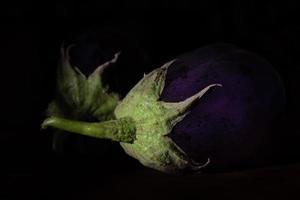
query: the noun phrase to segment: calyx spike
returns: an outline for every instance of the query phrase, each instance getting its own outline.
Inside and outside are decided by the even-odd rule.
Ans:
[[[166,109],[168,110],[172,110],[174,113],[174,114],[178,116],[178,115],[185,114],[185,113],[192,105],[195,101],[199,99],[209,90],[213,87],[220,86],[218,87],[222,87],[222,85],[220,84],[211,84],[192,96],[188,98],[183,101],[174,103],[172,102],[161,102]]]

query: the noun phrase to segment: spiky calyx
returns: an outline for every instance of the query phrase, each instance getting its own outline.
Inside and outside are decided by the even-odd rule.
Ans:
[[[93,117],[101,121],[110,119],[114,118],[113,113],[115,108],[118,103],[118,95],[113,93],[108,94],[102,83],[102,79],[101,77],[105,69],[110,66],[117,61],[118,57],[120,53],[116,53],[113,59],[97,67],[93,73],[87,77],[75,66],[71,66],[70,62],[70,58],[69,51],[71,47],[70,45],[67,49],[61,48],[61,61],[58,67],[57,72],[57,98],[50,103],[48,110],[49,115],[60,115],[64,114],[77,119],[83,118],[86,116]]]
[[[167,62],[164,66],[153,71],[144,77],[127,95],[117,107],[115,111],[116,118],[130,117],[136,122],[136,139],[133,144],[121,143],[121,145],[128,154],[137,159],[144,165],[161,171],[169,173],[188,168],[194,170],[198,170],[207,164],[202,165],[198,164],[189,158],[186,154],[168,135],[176,124],[182,120],[188,113],[188,109],[192,106],[195,101],[199,99],[211,88],[217,86],[222,86],[219,84],[213,84],[208,86],[194,95],[183,101],[174,103],[159,101],[160,96],[164,87],[168,67],[175,61]]]
[[[117,60],[120,53],[115,54],[114,58],[97,67],[93,73],[87,77],[75,66],[72,66],[70,62],[70,56],[69,52],[72,46],[65,48],[62,45],[60,54],[61,56],[57,70],[56,91],[56,98],[49,104],[46,112],[48,117],[49,116],[63,117],[76,120],[85,120],[96,119],[99,121],[114,119],[114,110],[119,101],[118,95],[114,93],[108,93],[102,82],[102,75],[105,69],[114,64]],[[60,130],[55,130],[53,138],[53,149],[56,151],[63,151],[63,142],[67,134]]]

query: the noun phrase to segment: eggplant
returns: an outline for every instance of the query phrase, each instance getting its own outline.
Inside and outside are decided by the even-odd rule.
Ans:
[[[131,89],[124,99],[118,103],[114,111],[115,119],[93,123],[78,121],[52,116],[46,119],[41,128],[52,127],[97,138],[109,139],[120,142],[126,153],[140,161],[143,165],[167,173],[176,173],[184,171],[198,171],[207,168],[223,170],[245,167],[253,167],[268,164],[274,151],[274,126],[281,118],[285,109],[285,95],[282,82],[278,74],[266,60],[252,53],[230,44],[217,44],[204,47],[177,57],[146,75]]]

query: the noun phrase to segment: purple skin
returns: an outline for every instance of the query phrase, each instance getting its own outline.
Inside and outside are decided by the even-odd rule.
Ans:
[[[191,96],[208,85],[215,83],[220,83],[224,87],[215,89],[205,95],[191,110],[190,114],[185,117],[181,122],[176,125],[170,135],[177,144],[190,156],[195,160],[199,162],[205,162],[209,157],[211,161],[206,169],[211,170],[218,170],[253,167],[270,164],[274,153],[274,142],[275,138],[274,125],[278,123],[285,109],[285,96],[282,83],[277,73],[268,62],[258,56],[241,49],[233,45],[225,44],[217,44],[201,48],[193,52],[182,55],[169,67],[165,87],[161,96],[161,100],[166,101],[181,101]]]

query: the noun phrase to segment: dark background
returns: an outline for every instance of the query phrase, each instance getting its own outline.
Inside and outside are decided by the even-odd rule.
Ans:
[[[295,3],[284,1],[275,2],[271,1],[200,1],[196,3],[180,0],[154,2],[145,0],[127,2],[128,1],[98,1],[98,3],[63,3],[41,4],[15,3],[2,7],[1,39],[1,65],[0,69],[1,91],[0,102],[1,110],[0,149],[1,181],[4,185],[0,190],[1,199],[25,198],[54,199],[61,197],[68,199],[105,199],[110,197],[125,198],[154,199],[159,197],[188,198],[196,197],[213,199],[223,197],[250,199],[286,198],[295,194],[300,186],[300,161],[298,117],[300,95],[298,91],[300,70],[298,51],[300,30],[296,14],[299,8]],[[215,42],[229,42],[256,53],[267,59],[278,71],[284,82],[288,103],[288,111],[284,122],[286,137],[281,138],[283,152],[281,156],[284,164],[266,168],[217,174],[171,176],[145,169],[134,160],[122,153],[120,148],[103,154],[87,153],[88,149],[79,150],[69,145],[66,153],[56,153],[51,150],[52,135],[40,131],[40,124],[44,117],[46,106],[54,96],[55,86],[55,72],[61,44],[84,40],[77,35],[100,34],[99,43],[103,44],[104,52],[99,52],[100,58],[89,66],[111,57],[115,51],[122,49],[125,53],[121,59],[121,63],[113,68],[108,79],[112,89],[124,95],[142,76],[143,72],[148,72],[178,54]],[[95,147],[98,142],[92,141]]]

